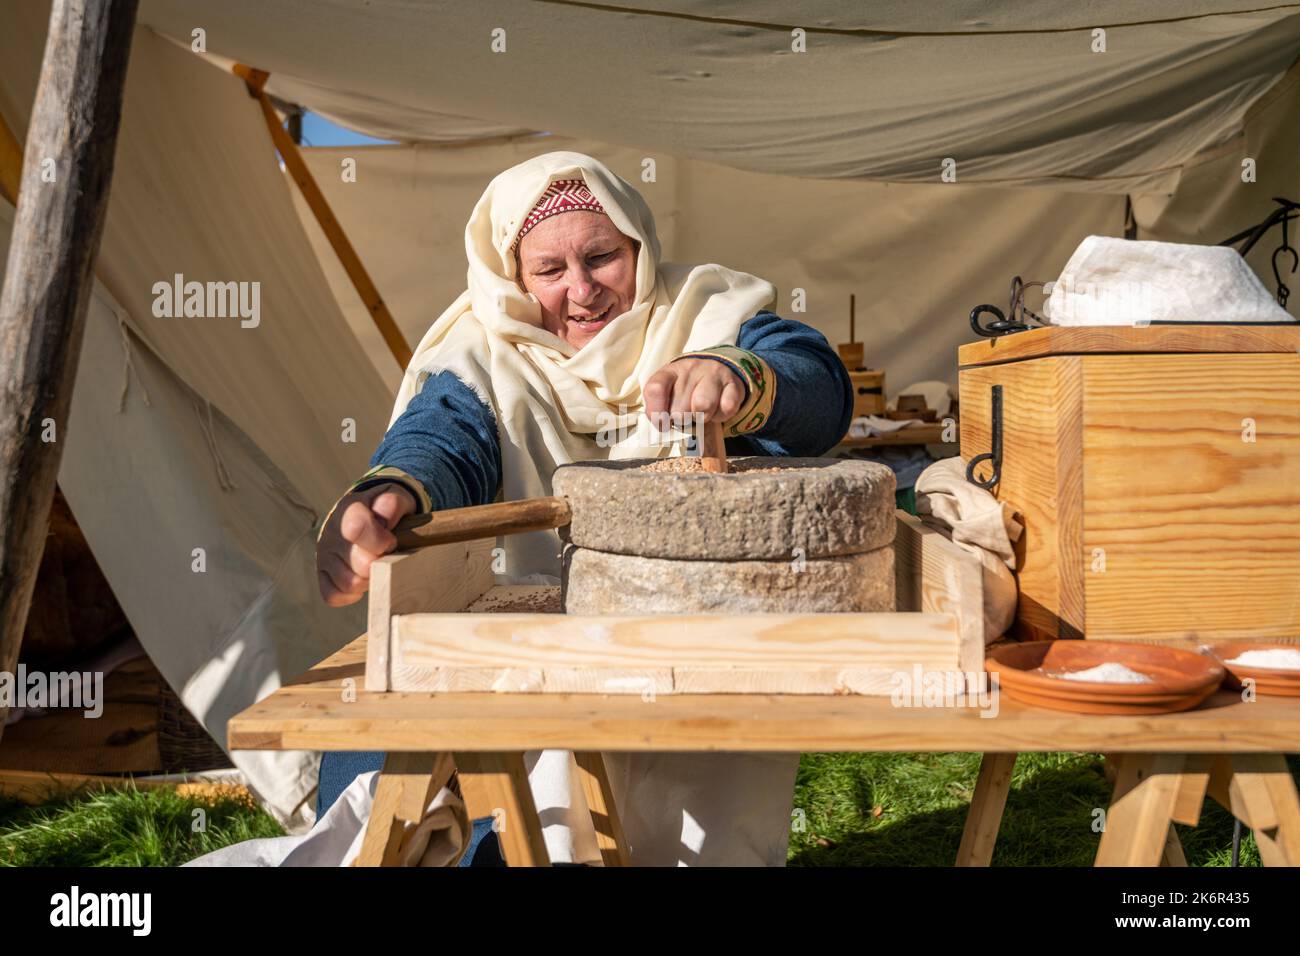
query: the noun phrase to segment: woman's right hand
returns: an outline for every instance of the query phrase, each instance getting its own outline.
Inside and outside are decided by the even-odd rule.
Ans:
[[[344,496],[335,508],[318,540],[316,552],[319,587],[325,602],[334,608],[349,605],[359,600],[368,588],[371,564],[379,557],[395,549],[396,539],[392,531],[401,518],[416,511],[416,503],[410,492],[399,483],[386,483]]]

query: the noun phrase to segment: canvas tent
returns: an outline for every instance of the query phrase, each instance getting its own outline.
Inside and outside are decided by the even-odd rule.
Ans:
[[[306,0],[143,0],[134,42],[111,199],[59,481],[141,642],[190,708],[221,741],[227,718],[361,632],[361,610],[329,611],[318,601],[310,559],[315,522],[362,469],[385,427],[398,371],[315,224],[278,168],[257,105],[221,64],[236,60],[271,72],[271,93],[399,144],[360,151],[308,150],[308,162],[411,343],[464,286],[463,225],[482,188],[498,170],[547,149],[579,149],[604,160],[647,195],[670,261],[718,261],[773,281],[785,311],[845,341],[848,294],[858,294],[859,337],[895,386],[922,378],[955,379],[954,346],[971,338],[964,316],[975,303],[1004,301],[1011,274],[1051,279],[1085,234],[1121,235],[1130,195],[1141,237],[1213,242],[1264,217],[1271,196],[1300,194],[1295,164],[1300,4],[1160,0],[1141,5],[1024,3],[934,4],[825,2],[800,5],[797,24],[778,3],[656,2],[601,6],[549,0],[464,4]],[[0,113],[20,138],[27,126],[49,7],[10,2],[0,32]],[[155,316],[153,286],[174,277],[260,283],[261,323]],[[235,759],[280,816],[299,810],[314,786],[314,755],[242,753]],[[1250,260],[1271,286],[1267,243]],[[344,157],[358,158],[355,183],[338,174]],[[940,181],[943,160],[956,159],[956,183]],[[1242,159],[1255,160],[1256,182],[1242,181]],[[795,313],[793,290],[804,290],[808,311]],[[204,548],[206,571],[194,571],[194,548]],[[200,29],[208,56],[191,52]]]

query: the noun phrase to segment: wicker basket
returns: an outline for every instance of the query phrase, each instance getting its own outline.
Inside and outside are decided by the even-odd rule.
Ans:
[[[159,684],[158,722],[157,738],[163,773],[197,772],[232,767],[231,759],[193,716],[166,682],[160,679]]]

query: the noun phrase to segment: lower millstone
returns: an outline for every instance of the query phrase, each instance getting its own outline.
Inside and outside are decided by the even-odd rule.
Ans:
[[[822,613],[892,611],[895,607],[893,546],[839,557],[797,560],[708,561],[637,557],[568,546],[563,557],[564,611],[570,614],[745,613]]]

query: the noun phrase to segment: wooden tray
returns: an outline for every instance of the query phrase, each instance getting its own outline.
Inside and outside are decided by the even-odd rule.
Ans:
[[[1085,714],[1149,714],[1170,713],[1194,708],[1212,694],[1224,680],[1224,667],[1207,655],[1162,646],[1098,641],[1053,640],[1008,645],[991,651],[984,664],[987,671],[998,675],[1000,687],[1013,699],[1037,706]],[[1079,671],[1111,660],[1153,677],[1152,683],[1132,684],[1074,681],[1048,676],[1044,671]]]
[[[1245,651],[1287,648],[1294,650],[1300,649],[1295,644],[1269,643],[1246,643],[1234,641],[1216,644],[1209,647],[1209,653],[1227,672],[1226,685],[1234,689],[1243,689],[1242,679],[1253,679],[1255,688],[1260,694],[1293,697],[1300,697],[1300,670],[1290,670],[1250,667],[1232,664],[1227,662]]]

